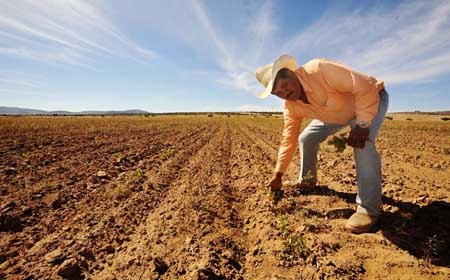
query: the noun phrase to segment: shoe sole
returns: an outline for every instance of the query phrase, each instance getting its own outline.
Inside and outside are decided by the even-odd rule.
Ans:
[[[368,233],[372,231],[375,226],[375,224],[373,224],[371,225],[363,228],[361,227],[354,227],[346,225],[345,224],[345,228],[353,233],[358,234],[364,233]]]

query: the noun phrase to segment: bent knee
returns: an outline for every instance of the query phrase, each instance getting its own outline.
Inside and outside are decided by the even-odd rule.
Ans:
[[[318,134],[320,133],[307,131],[303,131],[299,136],[299,142],[303,144],[318,144],[325,139]]]

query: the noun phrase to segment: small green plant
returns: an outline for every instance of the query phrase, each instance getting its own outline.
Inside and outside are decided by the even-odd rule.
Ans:
[[[306,251],[306,245],[303,236],[299,233],[294,233],[289,235],[283,243],[283,245],[285,248],[284,252],[288,254],[300,257],[304,256]]]
[[[138,169],[130,173],[126,176],[125,181],[124,183],[120,183],[115,187],[114,192],[114,193],[118,199],[121,199],[126,198],[131,194],[133,190],[136,190],[133,185],[139,182],[140,179],[142,178],[143,174],[142,170],[139,167]]]
[[[112,154],[111,157],[113,160],[120,162],[121,159],[123,158],[121,153],[119,152]]]
[[[139,167],[138,169],[134,171],[127,175],[126,179],[126,183],[128,184],[132,184],[138,182],[140,178],[141,178],[143,174],[141,169]]]
[[[169,146],[169,147],[161,152],[161,158],[167,158],[171,157],[175,152],[177,150],[171,146]]]
[[[269,193],[269,197],[271,201],[275,204],[277,204],[282,198],[284,194],[284,191],[280,189],[278,190],[270,190]]]
[[[283,253],[288,254],[286,255],[291,255],[297,258],[300,257],[306,257],[308,253],[308,249],[307,249],[305,241],[301,233],[293,231],[289,226],[288,215],[283,215],[279,217],[278,222],[279,231],[280,235],[284,240],[282,244],[284,248]]]
[[[281,236],[284,237],[285,237],[289,234],[288,229],[288,216],[286,215],[281,215],[278,220],[279,231]]]
[[[127,198],[131,193],[131,189],[128,185],[124,184],[118,184],[114,191],[117,198],[120,199]]]
[[[344,151],[346,146],[347,138],[341,135],[341,137],[335,136],[330,140],[328,141],[327,142],[328,145],[332,145],[335,146],[337,152],[339,152],[339,153]]]

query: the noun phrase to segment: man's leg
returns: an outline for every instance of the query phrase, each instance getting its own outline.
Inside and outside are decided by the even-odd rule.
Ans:
[[[358,194],[356,200],[358,207],[357,212],[372,216],[378,216],[381,203],[381,159],[378,153],[375,145],[377,136],[385,117],[387,111],[389,100],[387,92],[380,96],[380,103],[377,115],[374,118],[370,127],[369,138],[363,149],[354,148],[354,153],[356,165],[357,176]],[[354,126],[354,122],[352,122],[351,126]]]
[[[330,135],[336,132],[344,127],[344,125],[334,124],[327,124],[321,121],[317,120],[313,120],[303,131],[299,136],[300,156],[300,166],[299,183],[314,185],[317,181],[317,155],[319,148],[320,143],[326,139]]]

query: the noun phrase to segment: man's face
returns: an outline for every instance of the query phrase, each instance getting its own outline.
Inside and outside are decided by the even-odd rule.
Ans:
[[[277,80],[275,84],[275,86],[272,90],[272,94],[273,94],[283,99],[288,100],[296,100],[300,99],[302,92],[302,88],[299,81],[294,72],[290,71],[288,73],[288,77],[284,78],[277,78]]]

